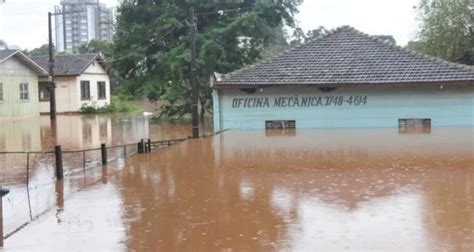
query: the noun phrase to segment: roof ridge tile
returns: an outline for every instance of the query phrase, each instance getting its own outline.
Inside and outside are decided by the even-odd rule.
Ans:
[[[466,68],[467,65],[461,64],[454,62],[448,61],[444,59],[437,57],[423,54],[408,48],[400,46],[396,44],[389,44],[385,43],[383,44],[389,45],[394,49],[400,50],[400,51],[404,52],[408,52],[411,54],[419,56],[422,58],[430,60],[434,60],[435,62],[458,68],[460,68],[463,70],[467,69],[468,70],[472,70],[472,69],[468,67]],[[381,40],[376,38],[375,37],[360,31],[356,31],[360,34],[378,42],[382,41]]]
[[[439,58],[428,56],[392,43],[379,37],[369,35],[349,26],[342,26],[327,32],[322,36],[310,39],[304,43],[290,48],[273,56],[224,75],[222,79],[215,84],[248,83],[277,84],[286,83],[324,84],[347,83],[376,83],[452,81],[474,81],[474,69],[468,66],[447,61]],[[336,34],[343,34],[337,37],[331,38]]]

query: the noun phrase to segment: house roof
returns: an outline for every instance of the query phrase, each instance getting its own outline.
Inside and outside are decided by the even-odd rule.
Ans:
[[[8,50],[0,50],[0,62],[1,62],[13,55],[13,54],[17,52],[17,50],[10,50],[6,49]]]
[[[83,54],[81,55],[58,55],[54,56],[54,72],[55,76],[77,76],[83,73],[92,62],[96,60],[105,68],[104,60],[102,58],[99,54]],[[40,65],[46,69],[49,69],[49,56],[41,56],[39,57],[31,57],[35,62]]]
[[[343,26],[320,38],[314,39],[307,43],[289,50],[273,58],[246,67],[234,72],[223,75],[217,79],[215,84],[216,88],[251,86],[282,85],[321,85],[378,84],[386,84],[459,82],[474,81],[474,69],[468,66],[453,63],[440,59],[423,55],[415,52],[386,42],[363,33],[349,26]]]
[[[35,62],[29,57],[27,56],[19,50],[12,50],[6,49],[8,50],[0,50],[0,63],[1,63],[13,57],[14,57],[24,64],[39,75],[47,74],[46,70],[39,65]]]

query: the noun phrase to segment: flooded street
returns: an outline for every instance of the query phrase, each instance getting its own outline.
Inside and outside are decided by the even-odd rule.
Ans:
[[[75,250],[113,251],[120,250],[143,251],[427,251],[474,251],[474,128],[433,128],[430,133],[412,134],[400,132],[396,129],[364,129],[273,131],[229,131],[217,136],[185,142],[147,154],[133,156],[70,178],[43,191],[37,200],[48,200],[54,207],[5,241],[5,251],[28,250],[54,251]],[[149,125],[149,133],[159,139],[187,136],[190,126]],[[115,130],[111,122],[111,142],[125,141],[129,137],[144,137],[125,132],[124,128]],[[72,188],[81,188],[78,192],[64,196]],[[85,145],[75,140],[70,143],[71,147]]]
[[[105,143],[110,146],[113,145],[135,143],[144,138],[150,138],[154,140],[180,138],[189,136],[191,132],[187,123],[152,122],[151,118],[138,115],[117,115],[113,116],[105,115],[60,115],[57,119],[57,131],[52,133],[50,120],[48,116],[34,117],[5,121],[0,121],[1,125],[0,130],[0,151],[48,151],[53,149],[56,144],[62,145],[63,149],[72,149],[95,148],[99,147],[101,143]],[[212,132],[209,124],[205,124],[202,130],[206,132]]]

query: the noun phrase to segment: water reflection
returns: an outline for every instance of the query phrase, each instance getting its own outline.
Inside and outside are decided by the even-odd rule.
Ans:
[[[211,140],[188,142],[152,157],[140,158],[132,162],[121,178],[126,211],[123,217],[129,224],[127,245],[129,249],[146,250],[187,250],[208,251],[228,249],[253,251],[282,250],[313,251],[318,249],[329,250],[383,250],[396,248],[402,250],[473,249],[472,232],[474,226],[473,199],[473,146],[472,129],[438,129],[430,135],[399,136],[397,130],[336,130],[300,131],[291,138],[277,134],[267,137],[268,132],[228,132]],[[454,173],[460,176],[454,181],[444,181]],[[446,190],[451,193],[443,195],[439,193]]]
[[[51,122],[49,117],[40,117],[42,145],[43,149],[52,149],[57,144],[61,144],[65,148],[70,148],[93,147],[100,146],[101,143],[105,143],[110,144],[112,139],[112,125],[110,117],[95,116],[89,116],[64,115],[66,116],[58,116],[56,124],[57,129],[56,132],[52,132]]]
[[[190,127],[185,123],[153,122],[151,118],[138,115],[58,115],[56,125],[52,125],[48,116],[32,117],[1,122],[0,131],[0,151],[48,151],[54,149],[55,145],[60,144],[65,149],[96,148],[102,143],[109,145],[126,144],[138,142],[141,138],[151,138],[154,140],[160,140],[186,137],[190,135]],[[210,125],[207,121],[201,128],[201,132],[211,132]]]
[[[87,234],[108,231],[124,249],[142,251],[271,251],[275,250],[294,251],[386,250],[409,251],[430,251],[434,250],[467,251],[474,249],[473,233],[474,227],[474,144],[472,128],[434,128],[431,134],[400,135],[398,129],[342,130],[299,130],[291,136],[276,134],[268,135],[266,131],[228,132],[213,138],[192,140],[146,155],[135,156],[118,166],[110,165],[106,176],[107,184],[92,188],[85,199],[82,195],[76,200],[65,202],[63,217],[92,205],[99,197],[105,206],[109,203],[119,209],[120,216],[113,215],[108,222],[104,222],[104,210],[96,208],[97,213],[88,212],[79,219],[99,225],[69,225],[67,216],[59,227],[37,223],[7,240],[7,246],[14,248],[41,227],[45,237],[54,235],[60,244],[69,241],[81,248],[84,240],[91,239]],[[56,232],[67,227],[74,228],[77,237],[71,238],[69,234]],[[50,246],[44,241],[33,238],[31,243],[46,249]],[[104,249],[116,248],[109,244]]]
[[[14,119],[7,121],[3,119],[0,123],[0,151],[11,150],[18,150],[41,149],[41,143],[40,124],[39,117],[30,117],[22,119]]]

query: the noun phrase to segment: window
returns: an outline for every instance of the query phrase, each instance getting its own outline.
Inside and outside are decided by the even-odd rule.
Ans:
[[[266,121],[265,124],[266,129],[295,129],[296,127],[296,122],[293,120],[280,120],[276,121]]]
[[[81,88],[81,100],[90,100],[91,96],[90,95],[90,82],[88,81],[82,81],[80,82]]]
[[[407,134],[412,133],[431,133],[431,119],[418,118],[415,118],[411,119],[399,119],[399,133]]]
[[[98,99],[104,99],[108,98],[106,96],[106,83],[104,82],[97,82],[98,90]]]
[[[0,102],[3,102],[4,100],[4,94],[3,87],[3,83],[0,83]]]
[[[23,101],[29,101],[29,87],[28,83],[20,83],[19,87],[20,91],[20,100]]]
[[[49,84],[48,82],[39,82],[39,101],[50,101],[50,99]]]

